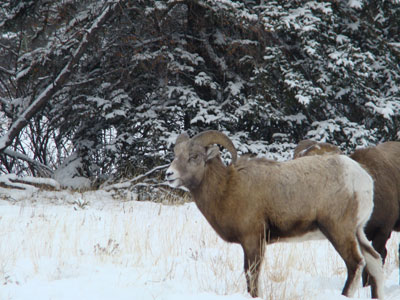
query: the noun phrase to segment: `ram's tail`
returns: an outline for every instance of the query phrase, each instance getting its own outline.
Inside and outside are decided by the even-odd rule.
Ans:
[[[383,281],[384,281],[382,260],[379,254],[373,248],[370,243],[367,239],[364,232],[363,227],[359,227],[357,231],[357,239],[359,243],[361,251],[365,259],[366,263],[366,270],[370,276],[371,288],[371,293],[373,298],[383,299]]]

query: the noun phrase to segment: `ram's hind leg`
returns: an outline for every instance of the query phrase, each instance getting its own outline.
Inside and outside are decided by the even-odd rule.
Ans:
[[[347,268],[348,276],[345,285],[343,289],[342,294],[349,297],[353,296],[360,282],[362,271],[366,263],[360,252],[358,243],[355,238],[347,241],[348,245],[340,245],[339,247],[335,247],[338,252],[341,256],[345,262]]]
[[[365,261],[362,255],[358,241],[354,233],[345,231],[345,228],[332,228],[328,229],[321,226],[320,228],[321,232],[325,235],[345,262],[347,268],[348,276],[345,285],[343,289],[342,294],[348,297],[352,297],[356,290],[358,285],[360,284],[362,271],[365,265]]]

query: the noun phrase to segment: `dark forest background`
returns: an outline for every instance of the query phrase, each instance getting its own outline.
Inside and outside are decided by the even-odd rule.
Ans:
[[[0,3],[0,173],[52,177],[82,177],[94,182],[132,177],[169,162],[173,154],[171,150],[177,135],[185,130],[192,135],[207,129],[217,129],[229,135],[240,152],[266,154],[273,158],[289,159],[297,142],[305,138],[335,143],[345,151],[389,140],[400,140],[400,1],[265,1],[195,0],[159,1],[137,0],[129,1],[13,0]]]

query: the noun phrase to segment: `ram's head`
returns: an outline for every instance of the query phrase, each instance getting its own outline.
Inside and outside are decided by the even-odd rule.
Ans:
[[[237,159],[237,152],[231,140],[223,133],[211,130],[209,131],[203,132],[191,138],[185,133],[178,136],[174,149],[175,158],[166,172],[166,178],[170,186],[175,187],[183,186],[189,189],[194,189],[200,184],[204,176],[205,169],[208,161],[219,156],[219,148],[214,145],[216,144],[222,146],[230,152],[232,156],[232,163],[235,163]]]

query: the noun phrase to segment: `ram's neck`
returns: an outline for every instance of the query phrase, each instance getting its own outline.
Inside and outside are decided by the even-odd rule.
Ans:
[[[217,223],[219,212],[222,207],[221,203],[226,192],[228,182],[231,175],[232,167],[226,167],[221,161],[219,157],[216,157],[206,164],[206,170],[202,181],[199,187],[191,191],[191,192],[198,207],[203,214],[212,226],[218,231],[215,227]]]

